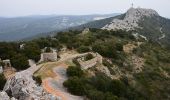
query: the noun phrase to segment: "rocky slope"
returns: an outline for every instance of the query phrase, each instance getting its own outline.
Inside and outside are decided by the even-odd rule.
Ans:
[[[139,26],[138,23],[145,17],[159,16],[159,14],[155,11],[151,9],[134,8],[130,8],[126,13],[124,18],[122,19],[113,19],[113,21],[106,25],[101,29],[103,29],[112,30],[110,29],[117,30],[121,30],[119,29],[124,30],[130,31],[131,30],[135,30],[135,28],[143,28]]]
[[[26,70],[19,72],[17,72],[14,76],[7,80],[7,81],[4,88],[2,93],[5,93],[5,91],[8,95],[13,97],[19,100],[31,100],[29,99],[38,100],[54,100],[58,98],[54,96],[50,94],[49,94],[45,91],[44,90],[42,86],[38,86],[34,80],[33,80],[32,76],[35,71],[39,68],[41,67],[39,66],[34,65],[36,64],[31,64],[32,66]],[[4,98],[3,96],[2,98]],[[8,98],[7,100],[9,100]]]
[[[129,31],[133,33],[137,33],[144,36],[149,40],[151,39],[151,40],[159,42],[161,44],[169,44],[170,42],[170,19],[165,18],[160,16],[155,10],[142,8],[130,8],[127,12],[121,15],[115,16],[117,17],[112,17],[96,21],[91,22],[86,24],[84,24],[78,27],[74,27],[73,29],[93,28],[99,28],[109,30],[115,30],[113,31],[120,30]]]

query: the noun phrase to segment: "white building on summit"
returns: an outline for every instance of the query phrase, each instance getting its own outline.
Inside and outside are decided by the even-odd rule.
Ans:
[[[47,48],[47,47],[43,49],[41,54],[41,58],[39,62],[48,61],[56,61],[57,59],[57,51],[56,50],[52,48]]]

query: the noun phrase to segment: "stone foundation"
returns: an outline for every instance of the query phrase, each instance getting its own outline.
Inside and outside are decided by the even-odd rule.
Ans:
[[[77,60],[80,65],[81,69],[84,70],[85,70],[94,66],[98,63],[102,64],[102,56],[100,54],[96,53],[89,52],[91,53],[89,54],[92,54],[94,58],[91,59],[87,61],[85,61],[82,59],[83,57],[78,58]],[[87,54],[88,54],[88,53],[87,52]]]

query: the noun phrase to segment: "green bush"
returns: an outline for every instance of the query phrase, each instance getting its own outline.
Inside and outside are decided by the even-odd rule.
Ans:
[[[40,59],[41,50],[37,44],[33,42],[29,43],[26,43],[23,50],[21,50],[22,54],[26,56],[26,57],[35,61],[36,62],[38,62]]]
[[[45,50],[45,52],[48,52],[46,53],[51,52],[52,52],[51,48],[49,47],[48,46]]]
[[[33,80],[35,80],[39,86],[40,85],[42,84],[42,80],[40,76],[33,76]]]
[[[24,55],[20,54],[16,54],[18,55],[13,55],[15,56],[11,58],[11,62],[12,66],[18,70],[24,70],[30,67],[28,61],[28,57],[27,59]]]
[[[91,51],[90,50],[88,46],[80,46],[77,50],[79,53],[83,53]]]
[[[83,75],[83,71],[79,68],[81,67],[73,66],[69,66],[67,70],[67,75],[70,77],[77,76],[78,77],[82,77]]]
[[[72,60],[73,62],[76,66],[80,66],[79,62],[77,61],[78,57],[77,57]]]
[[[75,95],[80,95],[80,96],[85,94],[85,92],[84,83],[81,81],[82,80],[77,77],[70,77],[68,80],[63,83],[63,84],[68,90],[70,92]]]
[[[89,60],[93,58],[94,58],[92,54],[90,54],[90,53],[85,56],[85,61]]]
[[[5,76],[2,74],[0,74],[0,90],[3,90],[4,86],[6,82]]]

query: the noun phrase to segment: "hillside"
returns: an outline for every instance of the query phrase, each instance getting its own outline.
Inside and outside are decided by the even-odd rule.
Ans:
[[[118,14],[108,14],[104,15],[84,15],[80,16],[64,15],[59,16],[55,15],[30,16],[23,17],[9,18],[0,18],[0,41],[9,41],[20,40],[22,39],[36,36],[37,34],[50,32],[56,30],[54,31],[59,31],[65,29],[69,27],[77,26],[92,21],[117,15]]]
[[[43,89],[44,89],[53,95],[61,97],[62,99],[67,97],[78,98],[88,98],[91,100],[140,100],[170,100],[169,93],[170,89],[169,85],[170,79],[170,70],[169,66],[170,62],[170,52],[169,48],[162,47],[160,44],[150,41],[145,40],[142,36],[135,36],[125,31],[117,31],[97,29],[88,29],[90,30],[79,31],[75,31],[63,32],[57,33],[52,37],[41,38],[30,41],[24,42],[25,45],[24,48],[19,48],[19,45],[24,43],[16,42],[18,43],[10,43],[0,42],[0,57],[2,60],[6,59],[10,59],[13,67],[18,71],[27,69],[30,70],[33,68],[41,67],[39,70],[35,71],[34,75],[36,81],[42,83]],[[33,67],[28,68],[26,60],[28,59],[32,59],[36,61],[40,60],[40,50],[46,47],[56,48],[58,51],[59,60],[51,62],[52,61],[48,61],[37,63],[37,67],[31,66]],[[12,78],[15,82],[8,80],[9,84],[5,87],[11,86],[11,88],[5,88],[5,91],[10,95],[9,90],[13,90],[15,89],[20,91],[19,93],[15,92],[14,97],[19,98],[25,98],[25,95],[33,96],[38,98],[38,96],[28,92],[25,93],[21,88],[31,91],[32,87],[28,87],[25,84],[29,84],[29,81],[33,81],[30,77],[25,81],[23,87],[17,85],[17,81],[23,84],[22,82],[16,80],[25,80],[21,77],[15,76],[17,77]],[[102,60],[103,61],[98,61],[92,66],[86,69],[82,69],[82,67],[78,60],[77,56],[81,55],[81,56],[89,52],[97,53]],[[82,58],[86,61],[93,59],[94,56],[89,55]],[[34,92],[40,92],[42,91],[34,90]],[[18,75],[22,76],[18,72],[17,76]],[[64,96],[61,94],[65,94]]]
[[[90,22],[86,24],[81,25],[78,27],[73,28],[73,29],[92,28],[100,28],[110,30],[119,30],[132,31],[133,33],[137,33],[144,36],[149,39],[156,41],[157,41],[160,43],[164,43],[169,44],[170,38],[170,19],[164,18],[160,16],[157,12],[151,9],[137,8],[130,8],[125,14],[119,15],[118,16],[105,19],[96,21]]]
[[[135,8],[130,8],[125,14],[94,21],[76,27],[68,28],[62,32],[53,31],[45,34],[53,34],[53,35],[45,37],[33,39],[28,41],[6,42],[0,42],[0,85],[0,99],[8,98],[7,100],[13,99],[14,100],[31,100],[29,99],[38,100],[81,100],[170,100],[170,44],[169,46],[170,38],[170,20],[162,17],[155,11],[151,9]],[[71,21],[77,21],[77,17],[76,19]],[[45,17],[40,17],[44,20]]]

